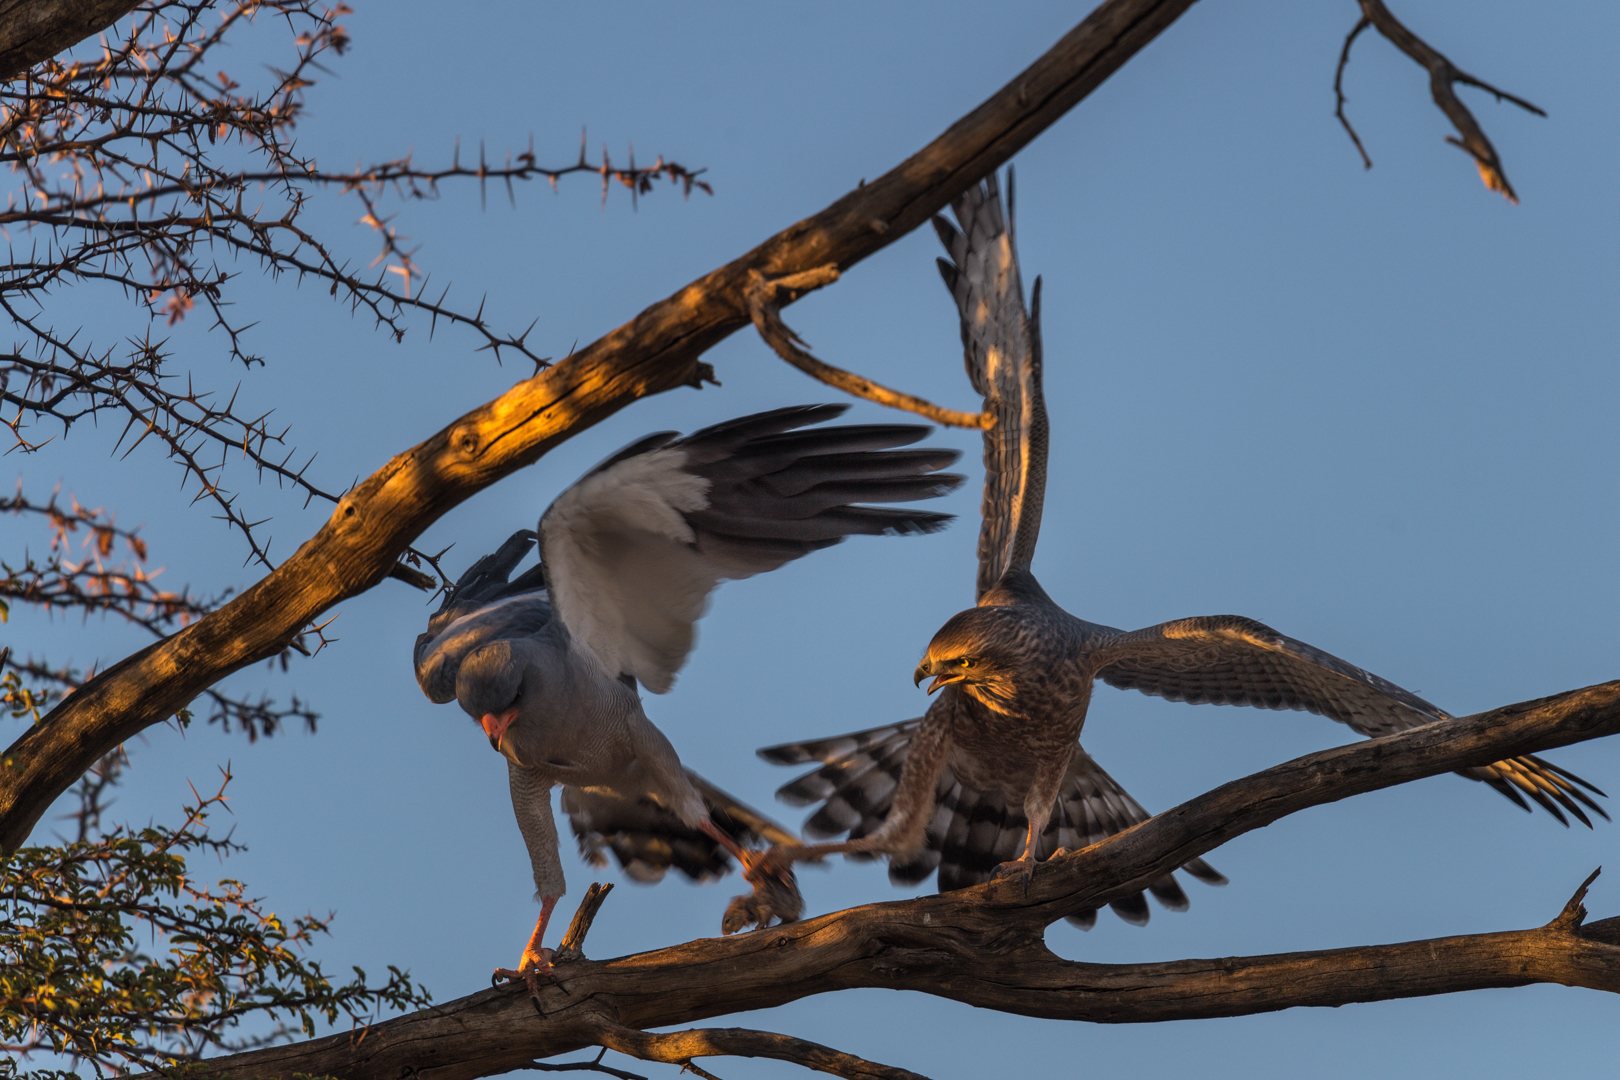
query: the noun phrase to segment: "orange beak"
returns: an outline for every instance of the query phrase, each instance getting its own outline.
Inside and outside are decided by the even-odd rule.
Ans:
[[[491,745],[496,751],[500,751],[501,742],[507,730],[515,719],[519,710],[515,707],[502,714],[485,714],[481,720],[481,725],[485,731]]]

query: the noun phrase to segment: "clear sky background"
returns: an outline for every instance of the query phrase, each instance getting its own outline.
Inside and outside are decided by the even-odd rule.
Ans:
[[[1333,64],[1358,11],[1350,0],[1287,4],[1207,0],[1016,158],[1023,272],[1043,276],[1052,460],[1037,571],[1051,595],[1081,617],[1126,628],[1226,611],[1255,617],[1463,714],[1615,678],[1616,564],[1620,118],[1620,8],[1602,4],[1397,0],[1396,14],[1464,69],[1546,108],[1543,120],[1466,89],[1524,204],[1485,191],[1428,96],[1426,75],[1380,38],[1364,35],[1346,77],[1351,112],[1377,167],[1367,172],[1333,117]],[[446,184],[438,202],[387,204],[435,282],[533,344],[559,357],[902,160],[1026,66],[1085,14],[1083,4],[564,5],[365,3],[348,20],[355,47],[312,92],[299,148],[333,169],[413,151],[422,165],[447,164],[454,140],[566,164],[587,124],[592,148],[706,168],[715,195],[599,196],[590,177],[505,192]],[[222,867],[282,914],[337,912],[318,954],[332,971],[406,966],[443,1001],[486,986],[491,967],[515,963],[536,909],[500,760],[460,710],[428,704],[411,679],[410,645],[430,612],[421,593],[388,581],[341,608],[330,649],[282,674],[256,667],[230,685],[310,701],[321,725],[251,744],[213,729],[154,728],[135,742],[117,813],[174,822],[181,802],[231,763],[235,836],[251,849]],[[1549,921],[1594,866],[1609,866],[1588,900],[1595,919],[1620,914],[1620,827],[1568,828],[1450,775],[1293,815],[1210,854],[1231,885],[1187,884],[1193,908],[1135,929],[1105,912],[1089,934],[1058,924],[1047,937],[1061,955],[1108,963],[1267,953],[1519,928]],[[1208,1077],[1604,1074],[1616,1060],[1613,997],[1545,986],[1223,1020],[1112,1027],[1013,1018],[922,995],[860,990],[723,1021],[788,1032],[939,1077],[1022,1073]],[[934,629],[972,600],[979,475],[977,436],[949,431],[973,483],[947,502],[961,520],[943,536],[855,540],[767,576],[721,587],[675,691],[646,705],[691,767],[795,826],[800,814],[771,800],[792,773],[757,761],[754,747],[919,716],[926,699],[909,674]],[[171,332],[193,377],[289,423],[318,484],[339,489],[529,374],[521,361],[499,366],[471,335],[421,321],[396,345],[313,286],[243,293],[267,367],[244,374],[200,317]],[[724,387],[675,391],[629,408],[444,517],[420,542],[457,572],[537,514],[589,465],[640,435],[838,395],[782,364],[752,333],[737,333],[708,354]],[[974,408],[930,231],[903,238],[785,315],[824,359],[956,408]],[[1099,688],[1083,743],[1149,810],[1162,810],[1237,777],[1353,737],[1309,714],[1179,705]],[[6,459],[36,498],[55,485],[140,525],[167,584],[209,593],[254,581],[241,542],[190,498],[154,445],[112,460],[113,430],[77,429],[39,455]],[[588,941],[597,958],[713,935],[736,877],[716,886],[618,887]],[[143,642],[125,629],[14,611],[3,641],[52,660],[107,664]],[[285,559],[326,513],[239,470],[225,474]],[[843,864],[801,875],[810,914],[899,896],[880,867]],[[107,344],[144,333],[139,312],[116,293],[58,308]],[[362,264],[376,252],[355,202],[330,196],[309,219]],[[1555,750],[1550,758],[1620,795],[1620,742]],[[786,1064],[714,1062],[720,1076],[803,1076]],[[46,535],[3,521],[7,558]],[[593,872],[566,851],[570,910]],[[250,38],[237,47],[243,80],[257,54]]]

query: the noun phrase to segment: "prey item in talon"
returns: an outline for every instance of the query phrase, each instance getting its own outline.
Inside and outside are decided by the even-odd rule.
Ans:
[[[745,876],[754,886],[754,893],[733,896],[722,919],[722,934],[729,935],[751,927],[764,928],[774,920],[779,923],[795,922],[803,915],[804,903],[792,869],[758,869],[758,860],[749,860],[755,863]]]

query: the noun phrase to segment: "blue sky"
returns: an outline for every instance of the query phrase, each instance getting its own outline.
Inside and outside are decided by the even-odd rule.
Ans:
[[[1546,108],[1544,120],[1466,90],[1524,204],[1485,191],[1428,99],[1425,75],[1381,39],[1363,35],[1346,78],[1352,116],[1377,166],[1366,172],[1332,115],[1332,70],[1356,5],[1229,2],[1198,6],[1016,159],[1025,281],[1043,275],[1052,463],[1037,571],[1051,595],[1081,617],[1126,628],[1224,611],[1255,617],[1463,714],[1614,678],[1619,374],[1617,339],[1620,10],[1592,4],[1398,2],[1395,12],[1464,69]],[[1072,5],[899,5],[464,5],[358,4],[353,49],[312,92],[299,148],[331,169],[414,151],[420,164],[447,163],[455,140],[567,162],[587,125],[592,148],[706,168],[715,195],[599,196],[589,177],[505,193],[446,186],[437,202],[387,203],[436,283],[514,332],[559,357],[903,159],[1023,68],[1084,14]],[[293,732],[252,745],[214,730],[154,728],[136,742],[118,809],[133,820],[168,819],[229,760],[236,836],[251,849],[224,867],[282,914],[337,911],[319,955],[330,968],[406,966],[442,1000],[468,994],[517,957],[536,909],[500,761],[458,709],[428,704],[410,677],[409,648],[428,613],[420,593],[390,581],[340,608],[333,647],[283,675],[253,668],[231,685],[304,698],[323,714],[317,735]],[[1296,814],[1210,854],[1231,885],[1188,884],[1193,909],[1135,928],[1105,914],[1089,935],[1059,924],[1048,939],[1062,955],[1109,963],[1276,952],[1525,927],[1548,921],[1593,867],[1616,864],[1617,826],[1567,829],[1452,776]],[[1023,1020],[919,995],[849,992],[725,1021],[785,1031],[936,1076],[1068,1070],[1218,1077],[1397,1074],[1595,1073],[1613,1064],[1612,1000],[1582,990],[1536,987],[1226,1020],[1112,1027]],[[675,691],[646,705],[691,767],[796,826],[771,793],[793,774],[755,760],[753,747],[918,716],[925,700],[908,676],[933,630],[972,599],[979,471],[974,437],[944,432],[975,481],[948,502],[961,521],[939,537],[853,542],[718,593]],[[200,318],[171,333],[195,378],[276,414],[324,487],[340,488],[527,375],[526,364],[497,365],[470,335],[420,322],[396,345],[315,288],[251,285],[242,297],[267,367],[243,374]],[[956,408],[971,408],[952,311],[927,230],[906,237],[785,314],[821,358]],[[642,401],[448,514],[421,541],[456,571],[536,516],[584,468],[643,433],[835,396],[740,332],[707,354],[724,385]],[[1162,810],[1233,778],[1351,738],[1347,730],[1307,714],[1178,705],[1099,688],[1082,742],[1149,810]],[[141,525],[166,582],[206,593],[254,581],[239,541],[197,506],[155,449],[110,459],[114,431],[77,430],[39,455],[6,461],[36,496],[56,485]],[[712,934],[735,883],[617,888],[587,949],[601,958]],[[2,640],[58,661],[110,663],[142,641],[120,628],[15,612]],[[285,558],[324,516],[240,470],[228,475]],[[811,913],[900,896],[879,867],[845,865],[801,875]],[[97,341],[142,334],[139,313],[118,298],[63,298],[59,323],[84,315]],[[309,218],[361,263],[375,253],[356,203],[327,197]],[[1620,746],[1610,740],[1548,755],[1612,792],[1620,788]],[[1620,913],[1620,890],[1604,876],[1589,897],[1594,919]],[[719,1075],[800,1076],[788,1065],[719,1063]],[[569,911],[593,873],[568,852]],[[4,548],[45,542],[11,521]]]

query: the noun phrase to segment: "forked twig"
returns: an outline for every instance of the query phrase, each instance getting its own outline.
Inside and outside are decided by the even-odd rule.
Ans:
[[[1543,110],[1527,101],[1497,88],[1462,71],[1397,20],[1381,0],[1359,0],[1363,16],[1345,39],[1335,79],[1336,113],[1360,152],[1367,167],[1371,167],[1371,161],[1343,111],[1342,75],[1354,40],[1369,25],[1429,72],[1433,100],[1458,131],[1458,136],[1447,136],[1447,141],[1467,152],[1474,160],[1485,185],[1517,205],[1518,199],[1504,172],[1496,151],[1471,113],[1455,94],[1456,83],[1477,87],[1539,116],[1547,116]]]

